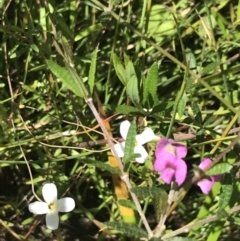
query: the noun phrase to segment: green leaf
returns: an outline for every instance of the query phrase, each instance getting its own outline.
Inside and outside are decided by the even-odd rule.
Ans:
[[[183,116],[186,106],[187,102],[187,96],[185,92],[184,92],[181,99],[180,100],[178,106],[178,114],[180,118]]]
[[[166,211],[167,203],[168,199],[168,195],[166,191],[164,189],[163,191],[159,197],[158,198],[154,198],[153,202],[154,202],[155,215],[156,215],[157,220],[160,220],[161,214]]]
[[[136,143],[136,124],[134,120],[131,124],[129,129],[128,132],[125,145],[123,160],[123,163],[126,164],[130,162],[132,160],[134,152],[134,148]]]
[[[226,174],[223,179],[221,189],[222,187],[222,191],[219,198],[219,208],[224,209],[227,207],[230,201],[233,191],[232,178],[230,174]]]
[[[163,197],[163,199],[166,195],[166,191],[164,189],[157,187],[133,187],[130,191],[135,193],[138,197],[145,197],[150,196],[154,198],[158,198]]]
[[[48,67],[54,75],[58,78],[73,92],[78,96],[81,97],[83,97],[83,95],[82,91],[78,87],[74,80],[68,71],[64,68],[58,65],[58,64],[51,60],[46,60]]]
[[[126,75],[125,70],[121,62],[118,57],[114,52],[112,56],[113,60],[113,65],[117,75],[120,81],[125,85],[126,85]]]
[[[118,204],[122,206],[136,210],[136,206],[135,205],[132,201],[123,199],[122,200],[118,200]]]
[[[173,237],[170,239],[166,239],[164,240],[175,241],[196,241],[196,239],[189,238],[185,237]]]
[[[87,159],[80,159],[81,162],[85,163],[90,164],[98,168],[104,169],[108,171],[113,174],[118,174],[120,173],[119,170],[116,169],[110,166],[110,165],[99,161]]]
[[[137,238],[147,238],[147,236],[148,236],[146,232],[140,228],[135,224],[130,224],[122,222],[105,222],[104,225],[109,228],[112,229],[122,232],[124,235],[128,235]]]
[[[96,48],[93,53],[92,55],[90,68],[88,78],[88,83],[91,95],[93,92],[93,90],[95,81],[96,65],[97,58],[98,48]]]
[[[140,113],[139,109],[135,107],[126,105],[120,105],[116,107],[116,111],[119,113],[124,114],[136,113],[134,114],[139,113]]]
[[[201,73],[201,75],[207,74],[216,69],[216,68],[222,63],[218,61],[215,61],[211,63],[205,67],[203,69]]]
[[[189,67],[189,69],[195,73],[197,72],[197,68],[196,59],[194,54],[190,48],[186,48],[185,50],[186,60]]]
[[[126,87],[127,94],[130,100],[136,105],[138,105],[140,102],[140,100],[138,88],[138,80],[136,76],[132,76],[131,79],[128,80],[127,85],[127,89]]]
[[[74,39],[75,42],[80,40],[85,37],[86,37],[91,34],[97,32],[98,32],[102,29],[102,25],[101,23],[97,23],[99,24],[95,24],[90,26],[89,27],[84,29],[77,34]]]
[[[217,215],[219,219],[225,219],[229,216],[227,212],[228,211],[224,211],[226,210],[221,208],[217,211]]]
[[[205,173],[210,176],[215,175],[223,174],[225,173],[229,173],[232,168],[232,165],[231,165],[227,163],[218,163]]]
[[[157,99],[157,94],[158,76],[158,66],[156,62],[154,63],[153,63],[149,70],[146,78],[144,82],[143,99],[143,103],[146,103],[149,99],[150,96],[150,101],[154,102],[151,104],[154,104],[158,98]]]

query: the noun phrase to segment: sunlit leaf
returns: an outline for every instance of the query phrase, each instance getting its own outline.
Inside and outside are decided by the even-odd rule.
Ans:
[[[109,228],[112,229],[122,232],[124,235],[128,235],[137,238],[147,238],[147,233],[142,229],[135,224],[129,224],[122,222],[105,222],[104,225]]]
[[[93,92],[93,90],[95,82],[95,78],[96,66],[97,58],[98,48],[96,48],[93,53],[92,55],[90,68],[89,73],[88,79],[88,83],[91,95]]]
[[[206,172],[206,174],[210,176],[212,175],[216,175],[220,174],[229,173],[232,168],[232,165],[231,165],[227,163],[216,163],[218,164],[214,165],[211,169]]]
[[[164,189],[157,187],[133,187],[131,190],[131,192],[133,192],[139,197],[147,197],[149,196],[155,198],[165,197],[166,195],[166,191]]]

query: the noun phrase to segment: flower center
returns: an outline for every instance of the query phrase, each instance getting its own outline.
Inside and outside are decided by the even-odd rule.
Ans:
[[[166,149],[168,152],[173,154],[176,155],[176,148],[172,145],[169,143],[168,143],[165,148],[166,148]]]
[[[48,203],[48,207],[50,211],[56,211],[57,209],[57,203],[55,202],[51,202],[49,205]]]

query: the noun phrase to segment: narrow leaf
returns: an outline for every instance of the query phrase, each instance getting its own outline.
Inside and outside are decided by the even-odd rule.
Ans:
[[[66,69],[58,65],[58,64],[51,60],[47,60],[46,62],[48,66],[48,67],[54,75],[58,78],[73,92],[78,96],[81,97],[83,97],[83,94],[81,90],[79,89],[71,75]]]
[[[223,179],[221,189],[222,187],[222,191],[219,198],[219,208],[224,209],[227,207],[230,201],[233,191],[232,178],[230,174],[226,174]]]
[[[178,114],[180,118],[182,117],[185,111],[186,106],[187,102],[187,96],[185,92],[184,92],[181,99],[180,100],[178,106]]]
[[[215,175],[223,174],[225,173],[229,173],[232,168],[232,166],[230,164],[226,163],[218,163],[205,173],[210,176]]]
[[[151,98],[149,99],[153,102],[154,102],[155,98],[156,100],[157,94],[158,76],[158,67],[156,61],[150,68],[148,72],[147,76],[144,82],[143,102],[144,103],[146,103],[148,100],[150,95]],[[153,104],[155,103],[151,103]]]
[[[121,62],[118,57],[114,52],[112,56],[113,60],[113,65],[117,75],[120,81],[125,85],[126,85],[126,77],[125,70]]]
[[[98,48],[96,48],[93,53],[92,55],[90,68],[89,73],[88,79],[88,83],[91,95],[93,92],[93,91],[95,80],[96,66],[97,56]]]
[[[136,210],[135,204],[131,201],[130,200],[122,199],[120,200],[118,200],[118,204],[122,206]]]
[[[109,228],[114,229],[121,232],[125,235],[128,235],[137,238],[147,238],[147,233],[136,225],[137,224],[130,224],[130,225],[126,223],[120,222],[105,222],[104,225]]]
[[[135,144],[136,142],[136,124],[134,120],[131,124],[131,125],[128,132],[125,145],[123,161],[124,163],[125,164],[129,162],[130,162],[131,158],[133,157]]]
[[[157,187],[133,187],[131,190],[131,192],[133,192],[139,197],[143,197],[150,196],[154,198],[158,198],[163,197],[164,199],[167,194],[165,190],[161,188]]]
[[[139,109],[136,108],[136,107],[124,105],[120,105],[116,107],[116,111],[119,113],[124,114],[136,113],[134,114],[139,113],[140,113]]]
[[[127,94],[131,101],[136,105],[138,105],[140,102],[140,100],[138,88],[138,80],[136,76],[133,76],[128,80],[127,85],[127,89],[126,87]]]

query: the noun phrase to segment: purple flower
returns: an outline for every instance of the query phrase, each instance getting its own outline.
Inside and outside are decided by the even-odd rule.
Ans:
[[[170,139],[162,138],[159,143],[156,150],[155,154],[156,158],[154,164],[154,170],[158,172],[161,172],[159,179],[163,180],[165,183],[170,184],[174,177],[179,186],[184,182],[187,174],[187,166],[184,160],[180,159],[184,157],[185,157],[187,153],[187,149],[185,145],[178,143],[177,143]]]
[[[214,176],[209,176],[205,178],[204,178],[198,182],[197,183],[201,190],[204,194],[208,194],[211,190],[215,182],[217,182],[221,180],[221,175],[212,175]],[[206,158],[200,163],[199,168],[203,170],[207,168],[212,162],[209,158]]]

